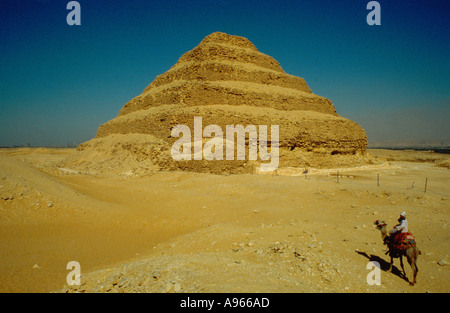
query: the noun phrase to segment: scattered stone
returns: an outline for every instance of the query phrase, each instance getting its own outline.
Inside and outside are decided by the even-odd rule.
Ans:
[[[173,287],[173,291],[176,293],[179,293],[181,290],[181,285],[179,283],[175,283]]]
[[[170,293],[173,289],[174,285],[173,287],[173,284],[169,283],[167,284],[166,284],[163,290],[167,293]]]

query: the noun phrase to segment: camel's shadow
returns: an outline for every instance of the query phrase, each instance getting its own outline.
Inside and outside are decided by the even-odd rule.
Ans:
[[[371,261],[375,261],[379,263],[380,265],[380,269],[384,271],[385,272],[389,272],[390,264],[390,262],[385,260],[378,256],[371,254],[369,255],[365,252],[360,251],[356,251],[356,253],[365,257]],[[408,278],[404,275],[402,271],[398,269],[395,265],[393,265],[392,269],[392,273],[400,278],[401,278],[407,282],[409,282]],[[395,260],[394,258],[394,263],[395,263],[396,258]]]

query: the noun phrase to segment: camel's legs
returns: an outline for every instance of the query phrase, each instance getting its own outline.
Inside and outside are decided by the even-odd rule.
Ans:
[[[406,278],[406,274],[403,263],[403,259],[402,255],[400,255],[399,259],[400,257],[400,262],[404,277]]]
[[[418,271],[418,269],[416,264],[417,258],[415,257],[411,257],[413,258],[408,258],[408,262],[410,265],[412,269],[413,273],[413,281],[409,283],[412,287],[416,282],[416,278]]]

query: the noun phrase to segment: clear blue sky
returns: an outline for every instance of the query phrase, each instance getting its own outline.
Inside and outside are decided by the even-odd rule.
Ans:
[[[450,142],[450,111],[450,1],[415,0],[401,1],[381,1],[381,26],[369,26],[366,22],[368,0],[254,1],[250,0],[170,1],[134,0],[113,1],[79,0],[81,7],[81,26],[69,26],[66,22],[68,0],[0,0],[0,146],[30,144],[36,146],[65,145],[69,142],[83,142],[94,137],[99,125],[117,116],[120,109],[127,101],[136,96],[158,75],[168,70],[184,52],[192,49],[208,34],[219,31],[248,38],[262,52],[276,58],[287,73],[305,78],[314,93],[331,99],[339,114],[355,121],[366,129],[369,141],[393,140],[438,141]]]

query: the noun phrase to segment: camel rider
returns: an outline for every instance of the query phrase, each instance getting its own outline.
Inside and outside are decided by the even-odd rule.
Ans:
[[[399,224],[398,224],[389,231],[390,236],[394,236],[400,233],[407,233],[408,231],[408,224],[406,218],[406,213],[402,211],[398,220]]]

